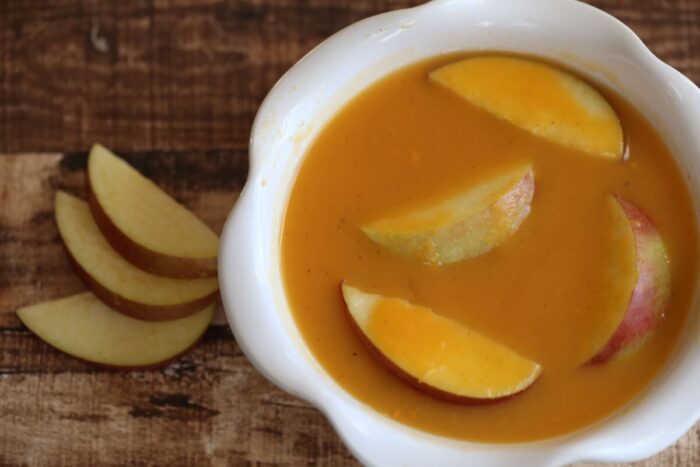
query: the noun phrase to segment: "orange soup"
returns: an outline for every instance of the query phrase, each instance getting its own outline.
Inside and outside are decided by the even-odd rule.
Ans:
[[[563,144],[556,136],[517,120],[517,110],[496,110],[477,100],[468,100],[428,77],[431,72],[466,57],[450,55],[433,58],[402,69],[377,82],[357,96],[330,121],[307,152],[290,197],[283,228],[282,263],[287,298],[304,339],[318,361],[340,386],[375,410],[411,427],[448,437],[487,442],[520,442],[556,436],[577,430],[610,415],[641,392],[667,361],[687,317],[697,275],[697,236],[692,204],[684,179],[662,138],[637,110],[617,94],[595,86],[617,115],[624,138],[624,156],[590,155],[586,147]],[[436,397],[396,376],[364,343],[349,315],[340,287],[344,281],[366,292],[405,300],[461,324],[541,365],[540,377],[522,392],[488,404],[457,403]],[[529,206],[513,228],[486,249],[469,243],[470,255],[419,256],[408,254],[367,233],[364,225],[479,185],[494,174],[518,164],[529,164],[534,175],[534,189]],[[665,263],[670,275],[670,293],[664,294],[663,313],[653,331],[628,350],[610,358],[586,354],[608,320],[623,271],[611,266],[611,256],[620,256],[607,211],[612,198],[641,213],[663,240]],[[545,108],[566,108],[553,93],[534,82],[532,90]],[[505,78],[496,66],[485,70],[482,82],[498,101],[498,88],[489,85]],[[395,327],[395,332],[407,336],[402,344],[410,348],[422,336]],[[637,236],[645,222],[629,218]],[[637,259],[638,277],[643,280],[645,263]],[[509,80],[527,80],[529,76],[508,76]]]

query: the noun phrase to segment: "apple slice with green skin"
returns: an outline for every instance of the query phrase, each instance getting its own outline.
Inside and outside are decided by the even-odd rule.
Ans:
[[[19,309],[17,314],[22,323],[40,338],[55,348],[75,357],[104,366],[123,368],[135,368],[154,367],[166,364],[182,354],[196,343],[210,324],[216,305],[211,304],[191,316],[167,322],[153,322],[138,320],[124,315],[108,307],[90,292],[84,292],[76,295]]]
[[[449,402],[466,403],[492,402],[512,396],[528,388],[538,378],[542,371],[540,365],[489,339],[453,320],[437,315],[429,309],[397,298],[389,298],[365,292],[343,282],[342,291],[353,326],[362,340],[379,362],[403,380],[429,395]]]
[[[127,261],[114,250],[102,235],[91,214],[87,203],[60,190],[55,197],[55,213],[59,231],[69,255],[80,276],[97,296],[107,304],[121,312],[139,319],[159,321],[179,318],[197,312],[216,298],[218,290],[217,278],[179,279],[158,276],[142,270]]]
[[[591,86],[568,72],[536,61],[506,56],[485,56],[469,58],[446,65],[430,73],[429,80],[443,86],[473,104],[512,124],[537,136],[592,155],[619,159],[623,157],[624,142],[622,126],[616,113],[607,100]]]
[[[186,208],[178,203],[150,180],[144,177],[126,162],[97,143],[92,149],[88,161],[88,173],[87,184],[88,198],[93,215],[104,236],[117,251],[128,260],[142,269],[158,275],[181,278],[214,277],[217,273],[218,237],[211,229]]]
[[[611,243],[615,260],[610,272],[610,284],[615,284],[611,289],[612,305],[609,319],[602,328],[598,341],[603,343],[589,363],[602,363],[631,354],[646,341],[661,322],[669,299],[671,284],[671,273],[666,251],[663,241],[652,221],[637,206],[619,197],[610,196],[608,204],[613,220]]]
[[[530,206],[534,193],[534,177],[531,165],[518,165],[489,178],[482,182],[446,199],[375,221],[362,227],[366,235],[395,254],[419,260],[428,264],[439,264],[454,263],[484,254],[500,244],[513,234],[530,212]]]

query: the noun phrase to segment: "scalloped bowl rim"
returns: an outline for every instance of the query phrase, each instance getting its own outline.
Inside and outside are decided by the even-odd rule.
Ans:
[[[700,323],[697,287],[691,316],[671,361],[643,394],[608,418],[575,433],[541,441],[513,444],[489,444],[449,439],[410,428],[379,413],[346,392],[320,366],[303,341],[286,300],[279,265],[282,222],[288,197],[305,151],[325,124],[357,93],[381,77],[409,63],[441,53],[475,50],[506,50],[533,54],[557,60],[615,89],[638,106],[664,136],[689,182],[697,219],[700,202],[700,136],[693,131],[700,121],[700,91],[690,80],[655,57],[628,27],[604,12],[574,0],[437,0],[417,7],[380,14],[355,23],[330,37],[293,66],[274,86],[259,109],[251,133],[249,178],[223,230],[219,258],[219,274],[222,299],[229,323],[242,350],[257,369],[278,387],[311,403],[323,412],[349,449],[361,462],[371,465],[480,465],[558,466],[581,460],[628,461],[645,458],[669,446],[700,419],[700,405],[693,391],[700,386]]]

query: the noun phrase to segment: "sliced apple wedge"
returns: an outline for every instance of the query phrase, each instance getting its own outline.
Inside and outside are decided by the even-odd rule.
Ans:
[[[381,363],[403,380],[434,397],[452,402],[468,403],[493,401],[515,395],[529,387],[541,374],[540,365],[485,337],[457,322],[435,314],[430,309],[399,299],[370,294],[344,283],[342,290],[352,323],[359,336]]]
[[[211,229],[186,208],[178,203],[150,180],[144,177],[127,163],[97,143],[91,150],[88,162],[88,198],[93,215],[104,236],[121,255],[140,268],[158,275],[183,278],[212,277],[216,275],[217,265],[218,237]]]
[[[409,209],[365,225],[361,228],[369,237],[395,254],[416,259],[429,264],[452,263],[478,256],[488,252],[513,234],[530,212],[530,204],[534,194],[534,177],[531,165],[522,165],[511,168],[457,194],[430,204]]]
[[[94,293],[108,305],[124,313],[139,319],[152,320],[167,320],[185,316],[200,310],[215,299],[218,289],[217,278],[177,279],[158,276],[139,269],[117,253],[104,238],[94,221],[87,203],[60,190],[55,199],[55,215],[61,237],[78,272]]]
[[[622,126],[616,113],[607,100],[591,86],[580,79],[560,69],[532,60],[501,56],[484,56],[465,59],[442,67],[429,74],[430,80],[445,87],[471,103],[516,126],[544,139],[594,155],[622,159],[624,144]]]
[[[153,322],[138,320],[124,315],[107,306],[91,293],[87,292],[19,309],[17,315],[24,325],[40,338],[52,346],[68,354],[93,363],[113,367],[136,368],[154,366],[165,363],[180,355],[195,344],[207,328],[214,314],[215,304],[210,304],[199,312],[187,317],[167,322]]]
[[[669,298],[671,283],[670,267],[663,241],[651,220],[638,207],[619,197],[609,196],[608,207],[613,222],[610,237],[611,268],[608,273],[610,312],[596,339],[597,343],[595,356],[589,362],[594,363],[603,363],[614,358],[630,354],[644,343],[661,322]]]

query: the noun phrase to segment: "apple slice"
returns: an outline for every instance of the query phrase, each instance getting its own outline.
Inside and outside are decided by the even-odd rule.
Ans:
[[[493,401],[514,395],[528,388],[541,374],[540,365],[489,339],[453,320],[437,315],[427,308],[412,304],[404,300],[367,293],[343,283],[342,290],[352,324],[363,341],[382,364],[406,382],[437,398],[452,402],[468,403]]]
[[[85,292],[76,295],[19,309],[17,313],[20,320],[37,336],[52,346],[68,354],[84,360],[106,366],[136,368],[153,366],[166,363],[184,352],[195,344],[207,328],[214,314],[215,305],[211,304],[199,312],[187,317],[167,322],[152,322],[138,320],[124,315],[106,306],[90,292]]]
[[[608,272],[609,276],[611,304],[609,318],[601,329],[597,341],[601,343],[590,363],[602,363],[631,353],[645,342],[661,322],[670,296],[671,278],[670,267],[663,240],[652,222],[638,207],[619,197],[610,196],[608,203],[613,222],[610,239],[611,251],[614,259]]]
[[[177,279],[157,276],[142,270],[127,261],[116,252],[105,239],[94,221],[87,203],[60,190],[55,199],[55,213],[59,231],[69,254],[78,272],[94,293],[108,305],[132,317],[148,320],[167,320],[185,316],[200,310],[215,299],[218,289],[217,278]]]
[[[92,146],[88,162],[88,177],[87,182],[90,206],[98,226],[114,249],[131,262],[140,268],[158,275],[182,278],[209,277],[217,276],[218,237],[211,229],[186,208],[178,203],[150,180],[144,177],[127,163],[99,144]]]
[[[623,132],[618,116],[607,100],[591,86],[580,79],[560,69],[532,60],[502,56],[485,56],[465,59],[442,67],[429,74],[430,80],[445,87],[471,103],[514,125],[535,135],[565,146],[593,155],[621,159],[624,147]]]
[[[488,252],[513,234],[530,212],[530,205],[534,192],[534,176],[530,164],[508,169],[457,194],[430,204],[378,220],[362,227],[363,231],[372,239],[395,254],[416,259],[429,264],[452,263],[478,256]]]

